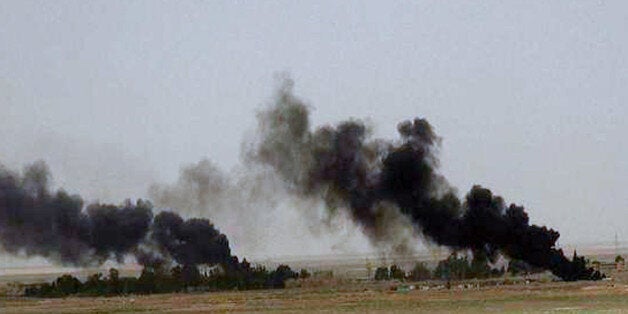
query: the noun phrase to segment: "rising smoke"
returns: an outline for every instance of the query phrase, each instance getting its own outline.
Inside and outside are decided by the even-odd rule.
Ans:
[[[399,141],[370,140],[367,126],[356,120],[342,122],[335,126],[324,126],[312,132],[309,127],[309,114],[307,106],[292,94],[292,82],[288,80],[279,91],[275,104],[259,115],[261,136],[255,150],[249,154],[251,158],[275,169],[293,192],[309,197],[315,196],[326,200],[328,207],[348,211],[356,222],[374,243],[379,241],[384,233],[379,230],[395,230],[400,219],[388,219],[383,225],[382,214],[402,216],[411,222],[412,226],[429,240],[456,250],[467,250],[486,253],[493,261],[499,252],[511,258],[520,259],[534,266],[550,270],[556,275],[566,280],[598,278],[599,274],[584,266],[580,259],[568,260],[556,245],[560,233],[554,230],[529,224],[528,216],[523,207],[512,204],[507,206],[501,197],[493,195],[491,190],[475,185],[463,200],[459,200],[454,190],[438,172],[438,159],[436,155],[440,140],[427,120],[419,118],[398,124]]]
[[[27,166],[21,175],[0,167],[0,244],[5,251],[16,255],[41,256],[58,263],[81,266],[98,265],[112,258],[122,263],[125,255],[133,254],[142,265],[152,265],[173,260],[182,265],[194,265],[202,263],[214,264],[227,262],[231,259],[229,243],[225,235],[220,233],[207,219],[193,219],[183,220],[178,214],[170,212],[161,212],[154,217],[151,203],[140,200],[134,203],[127,201],[123,205],[91,204],[84,208],[82,199],[76,195],[70,195],[62,190],[53,193],[49,188],[50,174],[46,164],[42,162],[36,162]]]
[[[292,93],[292,81],[286,80],[278,92],[272,105],[258,114],[258,137],[245,144],[244,163],[249,174],[236,179],[223,174],[208,161],[185,169],[179,183],[172,186],[154,186],[151,192],[153,199],[169,208],[226,208],[236,204],[242,219],[254,217],[261,201],[267,207],[284,194],[274,192],[279,184],[287,196],[308,204],[322,200],[330,218],[345,214],[355,222],[376,248],[389,243],[388,249],[403,251],[411,247],[418,233],[433,243],[454,249],[481,252],[493,260],[501,253],[509,257],[522,260],[533,266],[547,269],[565,280],[595,279],[597,275],[577,259],[569,261],[555,244],[560,234],[554,230],[529,224],[528,215],[521,206],[509,205],[486,188],[475,185],[462,201],[458,198],[455,191],[438,171],[438,150],[440,140],[427,120],[418,118],[400,123],[398,127],[400,139],[396,141],[372,140],[368,126],[357,119],[311,130],[308,107]],[[153,218],[152,205],[146,201],[128,202],[120,206],[93,204],[83,209],[82,199],[62,191],[51,193],[48,187],[49,173],[45,164],[38,162],[26,168],[22,175],[0,169],[0,245],[10,253],[42,256],[63,263],[81,265],[97,264],[109,259],[121,260],[125,255],[134,254],[140,263],[149,264],[172,260],[183,265],[227,263],[233,259],[227,238],[206,219],[191,218],[186,220],[173,211],[162,211]],[[241,221],[247,228],[257,225],[264,229],[266,221]]]

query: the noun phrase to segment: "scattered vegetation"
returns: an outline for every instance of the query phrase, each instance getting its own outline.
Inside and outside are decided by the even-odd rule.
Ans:
[[[93,274],[82,282],[72,275],[64,274],[52,282],[27,286],[24,291],[25,296],[36,297],[63,297],[71,295],[88,296],[143,294],[200,291],[271,289],[281,289],[286,287],[286,281],[293,279],[307,279],[313,275],[305,269],[296,272],[286,265],[281,265],[271,272],[262,266],[253,266],[245,259],[240,263],[236,259],[229,263],[222,263],[206,269],[202,274],[196,265],[179,265],[169,268],[159,264],[144,267],[139,277],[121,277],[117,269],[111,268],[107,276],[100,273]],[[395,263],[389,267],[381,266],[376,269],[374,279],[379,281],[384,280],[417,281],[436,279],[445,280],[456,280],[476,278],[485,278],[501,276],[505,273],[504,267],[494,269],[485,254],[475,253],[471,259],[466,255],[452,253],[449,257],[439,262],[435,269],[431,270],[424,262],[417,262],[409,273]],[[508,272],[513,275],[529,274],[543,271],[543,268],[534,267],[523,261],[514,259],[508,262]],[[574,253],[573,263],[585,265],[588,261]],[[314,272],[314,277],[333,277],[332,272]],[[615,260],[618,264],[624,262],[623,256],[617,256]]]
[[[449,280],[454,280],[476,278],[486,278],[500,276],[504,274],[505,270],[502,266],[500,269],[492,268],[488,258],[485,254],[476,253],[470,261],[466,255],[458,256],[457,253],[452,253],[447,259],[440,261],[434,270],[430,270],[424,262],[417,262],[410,272],[406,272],[397,265],[391,265],[389,268],[385,267],[377,267],[375,274],[374,280],[388,280],[392,279],[417,281],[434,279]]]
[[[93,274],[83,282],[69,274],[62,275],[52,282],[27,286],[24,292],[25,296],[34,297],[63,297],[71,295],[90,296],[141,294],[200,291],[270,289],[278,289],[285,288],[285,282],[290,279],[305,278],[309,277],[307,270],[303,270],[299,273],[293,272],[288,265],[281,265],[271,272],[261,266],[253,267],[245,260],[241,263],[237,263],[237,268],[222,265],[216,266],[207,274],[201,274],[196,266],[176,266],[169,269],[162,267],[145,267],[138,278],[132,277],[119,277],[119,271],[113,268],[109,270],[109,275],[105,278],[102,273]]]

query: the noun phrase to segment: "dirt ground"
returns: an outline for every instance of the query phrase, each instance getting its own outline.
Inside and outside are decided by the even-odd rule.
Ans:
[[[340,312],[389,313],[420,312],[435,313],[450,312],[467,313],[490,312],[500,313],[509,312],[589,312],[628,313],[628,271],[618,272],[611,268],[602,269],[613,280],[571,282],[554,282],[546,276],[522,278],[499,278],[481,281],[473,280],[452,283],[451,289],[447,289],[443,282],[428,282],[406,283],[366,281],[354,278],[321,277],[289,283],[289,288],[276,290],[240,291],[169,294],[115,297],[74,297],[59,299],[43,299],[19,297],[10,297],[4,284],[4,292],[0,288],[0,313],[91,313],[168,312],[209,313],[232,312],[318,312],[333,313]],[[343,273],[335,269],[335,273]]]
[[[216,292],[197,294],[172,294],[141,296],[113,297],[77,297],[58,299],[0,298],[0,313],[45,313],[58,312],[77,313],[130,312],[257,312],[462,312],[589,312],[593,311],[628,312],[628,285],[622,283],[604,282],[595,282],[561,283],[537,283],[502,286],[463,288],[456,286],[449,290],[441,287],[424,290],[420,286],[408,291],[395,291],[391,289],[392,283],[379,284],[373,283],[346,283],[328,286],[310,287],[297,287],[280,290],[269,290],[237,292]]]

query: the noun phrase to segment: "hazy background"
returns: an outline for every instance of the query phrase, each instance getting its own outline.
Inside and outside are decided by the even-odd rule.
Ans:
[[[628,140],[627,105],[628,95],[628,5],[625,1],[553,2],[516,1],[472,3],[427,1],[417,3],[357,2],[225,2],[89,1],[0,1],[0,162],[16,169],[38,158],[46,160],[55,176],[55,184],[94,200],[118,202],[128,197],[145,197],[150,183],[175,181],[181,166],[207,157],[227,172],[239,163],[241,142],[255,131],[255,112],[269,102],[277,85],[276,73],[289,72],[296,83],[295,91],[313,107],[314,124],[332,123],[352,117],[370,120],[378,137],[395,138],[397,122],[418,116],[427,118],[443,138],[441,154],[442,172],[462,195],[474,184],[483,184],[510,201],[527,206],[532,222],[557,228],[562,233],[560,244],[612,243],[616,233],[621,241],[628,239]],[[290,254],[301,241],[289,246],[277,245],[273,254]],[[327,252],[328,239],[313,245],[312,253]],[[355,247],[364,250],[363,238],[357,237]]]

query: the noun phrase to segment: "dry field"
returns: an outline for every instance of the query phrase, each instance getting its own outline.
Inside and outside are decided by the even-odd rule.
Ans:
[[[616,312],[628,312],[628,285],[614,282],[538,283],[463,289],[456,286],[450,290],[445,289],[415,290],[401,292],[390,290],[390,284],[360,283],[351,283],[347,281],[314,287],[296,287],[283,290],[272,290],[237,292],[219,292],[196,294],[173,294],[142,296],[114,297],[46,299],[8,298],[0,299],[0,313],[40,313],[63,312],[71,313],[136,312],[298,312],[461,312],[589,312],[593,311]]]
[[[363,263],[363,259],[357,261],[344,264],[334,263],[334,274],[358,274],[358,277],[339,276],[332,279],[316,278],[301,282],[292,282],[290,287],[282,290],[239,291],[199,293],[190,293],[116,297],[74,297],[62,299],[40,299],[17,297],[2,297],[2,280],[0,280],[0,313],[73,313],[184,312],[194,313],[203,312],[324,312],[328,313],[343,312],[464,312],[470,313],[487,312],[589,312],[628,313],[628,271],[618,273],[611,268],[602,270],[614,280],[609,281],[564,283],[547,281],[547,277],[527,284],[520,278],[516,283],[504,285],[504,279],[497,279],[489,282],[467,281],[469,285],[465,289],[461,283],[454,283],[449,291],[440,282],[414,283],[415,290],[392,289],[398,284],[391,282],[381,283],[359,280],[363,271],[355,271]],[[5,276],[5,280],[29,281],[44,278]],[[478,282],[484,286],[478,287]],[[320,268],[331,267],[325,265]]]

